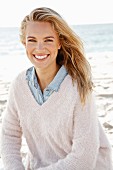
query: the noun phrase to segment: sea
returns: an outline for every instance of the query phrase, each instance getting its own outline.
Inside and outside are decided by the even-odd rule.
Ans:
[[[109,24],[99,24],[81,25],[71,25],[72,29],[76,32],[75,33],[79,35],[83,42],[86,50],[86,52],[98,52],[113,51],[113,23]],[[23,53],[23,49],[19,41],[19,28],[15,27],[1,27],[0,30],[0,57],[3,57],[3,55],[8,55],[6,54],[12,53],[12,49],[14,51],[20,51],[20,53]]]
[[[85,47],[86,53],[101,52],[105,52],[109,51],[113,52],[113,23],[111,24],[99,24],[83,25],[73,25],[72,27],[77,34],[78,34],[83,41]]]
[[[0,79],[5,77],[8,79],[8,72],[10,76],[16,74],[16,71],[20,71],[22,69],[26,68],[30,63],[27,58],[24,46],[21,43],[19,37],[20,32],[18,27],[1,27],[0,30]],[[108,56],[109,54],[108,53],[112,53],[113,51],[113,23],[109,23],[111,24],[101,24],[81,25],[70,25],[75,32],[81,39],[83,41],[84,47],[86,54],[91,54],[95,53],[97,54],[102,53],[106,53]],[[6,73],[6,77],[5,75]]]

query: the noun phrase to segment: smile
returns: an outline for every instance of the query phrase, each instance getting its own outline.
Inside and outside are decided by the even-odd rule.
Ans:
[[[48,55],[34,55],[35,58],[40,60],[44,59],[48,57]]]

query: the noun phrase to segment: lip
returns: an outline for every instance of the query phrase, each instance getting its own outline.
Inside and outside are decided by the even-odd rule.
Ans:
[[[42,60],[46,59],[49,55],[50,54],[40,54],[36,55],[38,54],[33,54],[34,58],[38,60]]]

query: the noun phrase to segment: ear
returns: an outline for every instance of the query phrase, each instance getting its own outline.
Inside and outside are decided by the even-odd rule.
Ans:
[[[62,48],[61,47],[61,43],[59,43],[59,45],[58,49]]]
[[[23,43],[24,47],[26,47],[26,43],[25,42]]]

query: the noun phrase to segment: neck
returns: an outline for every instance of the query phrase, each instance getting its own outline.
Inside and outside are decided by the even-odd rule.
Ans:
[[[53,71],[53,67],[52,70],[50,67],[48,71],[45,69],[46,70],[42,69],[44,70],[36,69],[37,79],[38,77],[38,82],[42,91],[49,85],[54,78],[58,71],[60,67],[57,65],[55,69]]]

